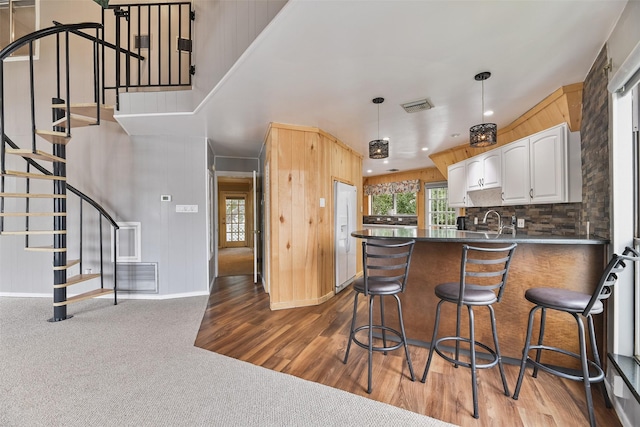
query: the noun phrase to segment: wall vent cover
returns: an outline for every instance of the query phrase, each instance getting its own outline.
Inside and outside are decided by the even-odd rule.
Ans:
[[[117,290],[135,293],[158,293],[158,286],[157,263],[117,263]]]
[[[414,113],[420,111],[432,109],[433,105],[426,99],[416,101],[400,104],[407,113]]]
[[[138,49],[149,49],[150,45],[150,36],[148,35],[136,35],[134,39],[134,48]]]

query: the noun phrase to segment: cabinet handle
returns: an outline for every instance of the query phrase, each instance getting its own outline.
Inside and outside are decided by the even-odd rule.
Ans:
[[[501,195],[501,200],[504,201],[505,200],[504,197],[504,192],[502,192]]]
[[[480,179],[478,179],[478,186],[482,186],[482,180]]]
[[[532,200],[533,197],[533,189],[530,189],[529,195]]]

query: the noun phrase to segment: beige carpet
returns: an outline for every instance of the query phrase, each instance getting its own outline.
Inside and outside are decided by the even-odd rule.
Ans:
[[[46,322],[53,312],[49,298],[5,298],[0,298],[0,426],[346,426],[369,426],[388,425],[441,427],[449,424],[372,400],[197,348],[193,345],[207,301],[207,296],[167,300],[124,300],[116,307],[108,299],[96,299],[72,305],[68,311],[76,317],[57,323]]]
[[[225,248],[219,249],[218,256],[218,276],[224,276],[247,275],[253,274],[253,248],[241,247],[239,248]]]

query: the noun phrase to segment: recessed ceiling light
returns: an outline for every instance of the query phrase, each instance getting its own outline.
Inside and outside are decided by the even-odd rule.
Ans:
[[[495,113],[492,110],[488,110],[484,112],[484,116],[491,116]]]
[[[366,171],[368,172],[366,173],[372,173],[372,170],[370,169]]]
[[[384,139],[383,137],[383,140],[388,141],[391,139],[389,137],[385,137]]]
[[[452,133],[450,136],[454,138],[456,138],[460,136],[460,134],[458,133]]]
[[[388,160],[384,160],[383,162],[384,164],[388,164]]]
[[[429,148],[428,147],[424,147],[423,146],[422,151],[428,151]]]

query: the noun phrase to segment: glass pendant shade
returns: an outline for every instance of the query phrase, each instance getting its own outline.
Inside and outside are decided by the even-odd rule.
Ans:
[[[484,147],[496,144],[497,142],[497,125],[494,123],[483,123],[472,126],[470,129],[470,147]],[[482,82],[482,118],[484,114],[484,80],[488,79],[492,74],[489,72],[482,72],[475,75],[474,80]]]
[[[373,140],[369,142],[369,157],[372,159],[381,159],[389,157],[389,144],[387,140],[376,139],[378,140]]]

